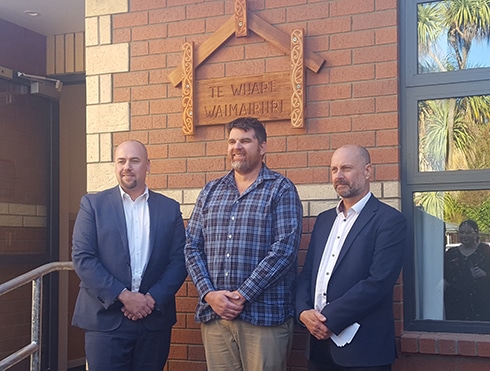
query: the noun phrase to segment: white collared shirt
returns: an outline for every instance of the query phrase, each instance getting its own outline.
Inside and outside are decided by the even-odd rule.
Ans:
[[[148,188],[146,187],[145,192],[134,201],[131,198],[131,197],[120,188],[124,208],[130,257],[132,276],[131,291],[138,292],[141,284],[141,280],[149,260],[150,247],[149,242],[150,224],[149,219],[148,194]]]
[[[342,199],[336,207],[337,215],[329,235],[322,257],[317,276],[315,291],[315,299],[314,308],[319,311],[323,309],[327,303],[327,289],[330,278],[346,238],[358,216],[371,196],[370,192],[349,209],[346,216],[342,210]]]

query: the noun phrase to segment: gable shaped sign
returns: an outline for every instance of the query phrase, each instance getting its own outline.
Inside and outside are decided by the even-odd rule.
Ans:
[[[317,74],[325,60],[314,53],[304,52],[304,30],[295,28],[289,35],[276,28],[252,13],[248,14],[246,8],[246,0],[235,0],[235,14],[196,49],[192,41],[184,43],[182,64],[169,74],[169,80],[175,87],[182,83],[183,131],[185,135],[193,135],[195,125],[210,125],[227,123],[238,117],[249,116],[255,117],[262,121],[269,121],[290,119],[293,128],[300,128],[304,127],[305,66]],[[194,70],[202,63],[233,34],[237,37],[246,37],[250,30],[283,52],[290,55],[291,65],[290,71],[194,81]]]

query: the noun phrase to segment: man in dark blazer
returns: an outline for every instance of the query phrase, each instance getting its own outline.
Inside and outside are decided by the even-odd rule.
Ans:
[[[379,201],[370,191],[369,182],[372,172],[369,153],[364,147],[347,145],[335,150],[331,162],[331,175],[334,188],[341,198],[337,207],[321,213],[315,223],[304,266],[297,280],[296,303],[296,314],[299,321],[310,333],[308,348],[308,369],[312,371],[326,370],[331,371],[358,371],[362,370],[379,371],[390,371],[396,355],[393,308],[393,288],[400,273],[406,244],[406,220],[399,211]]]
[[[81,281],[72,324],[85,329],[85,348],[89,371],[128,370],[162,371],[169,352],[171,329],[176,321],[175,294],[182,284],[187,274],[184,261],[183,249],[185,242],[185,233],[180,208],[177,202],[148,189],[145,182],[150,166],[146,147],[138,141],[130,140],[120,144],[114,153],[116,177],[120,186],[97,193],[83,196],[74,228],[72,257],[75,269]]]

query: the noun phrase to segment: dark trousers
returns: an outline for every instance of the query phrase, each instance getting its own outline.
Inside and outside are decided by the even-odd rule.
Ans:
[[[319,341],[311,337],[310,348],[310,359],[308,362],[308,371],[391,371],[391,364],[387,365],[363,367],[344,367],[339,365],[334,362],[331,356],[330,347],[334,345],[329,340],[325,341]]]
[[[171,328],[160,331],[151,331],[144,327],[141,321],[134,321],[124,318],[122,324],[118,329],[108,332],[86,331],[85,336],[85,349],[89,371],[162,371],[168,357],[170,345],[171,333]]]

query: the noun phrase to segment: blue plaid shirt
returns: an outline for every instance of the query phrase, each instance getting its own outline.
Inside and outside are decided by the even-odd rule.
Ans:
[[[294,184],[290,180],[278,173],[272,171],[263,165],[258,177],[250,187],[240,195],[235,183],[233,170],[222,178],[209,182],[200,193],[187,227],[185,252],[188,271],[197,288],[200,297],[195,316],[197,322],[205,322],[220,318],[203,299],[206,294],[215,290],[239,291],[247,300],[244,308],[238,319],[260,326],[276,326],[293,316],[293,286],[297,271],[297,256],[302,228],[302,206]]]

